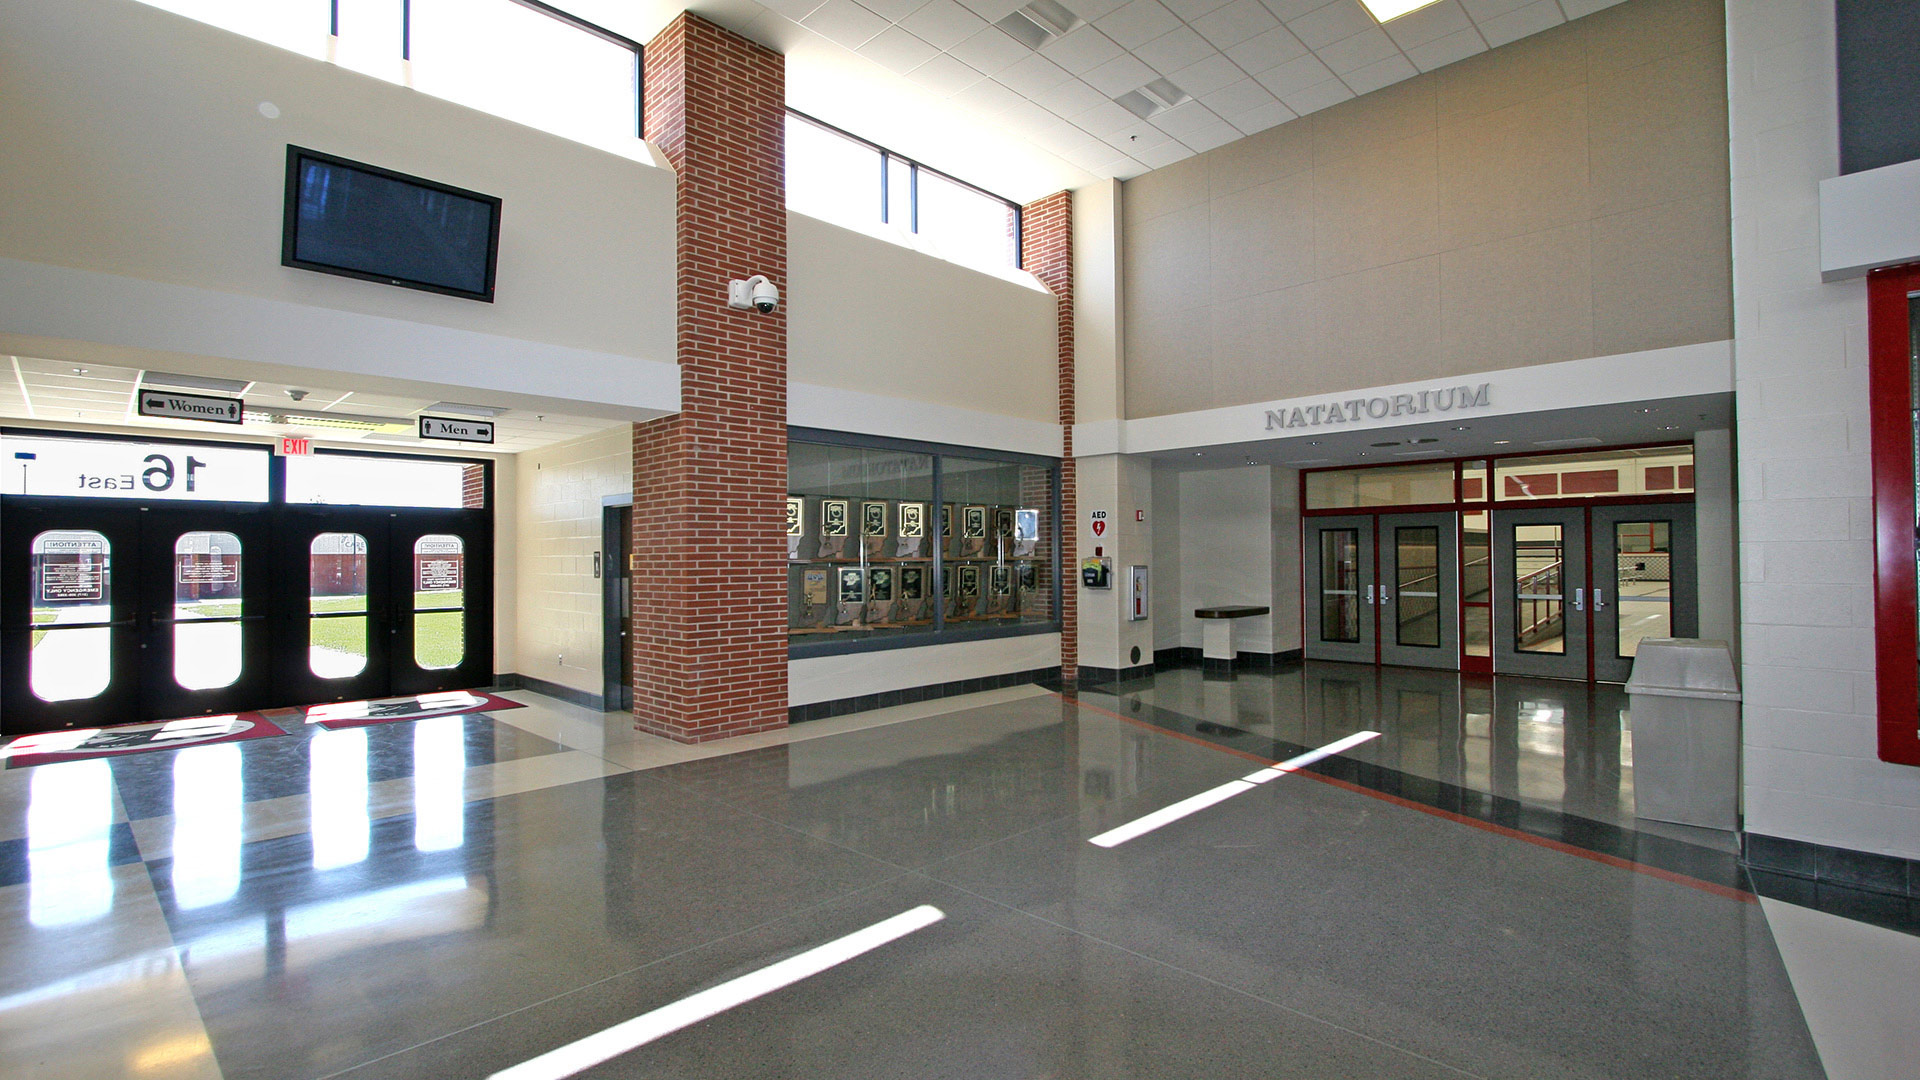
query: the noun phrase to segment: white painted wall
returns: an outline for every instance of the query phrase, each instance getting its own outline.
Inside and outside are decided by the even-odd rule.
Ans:
[[[1738,603],[1737,516],[1734,455],[1730,430],[1718,429],[1696,432],[1694,441],[1695,483],[1694,493],[1698,619],[1698,637],[1729,642],[1736,660],[1740,654]]]
[[[1920,857],[1920,769],[1877,761],[1873,659],[1873,566],[1864,282],[1821,283],[1818,184],[1837,174],[1833,7],[1804,0],[1750,0],[1727,5],[1732,171],[1745,741],[1746,828],[1751,832],[1911,858]]]
[[[494,386],[513,369],[543,371],[556,387],[583,373],[604,389],[633,381],[655,387],[647,408],[677,408],[677,381],[667,395],[656,368],[674,363],[673,174],[664,168],[591,148],[127,0],[66,4],[3,0],[0,10],[0,246],[12,302],[0,310],[0,333],[107,341],[120,345],[354,371],[370,365],[392,377]],[[492,305],[280,266],[286,146],[290,142],[503,197],[498,298]],[[461,357],[471,357],[476,378],[460,379]]]
[[[602,550],[603,497],[632,492],[632,429],[620,426],[603,433],[515,455],[517,540],[517,666],[503,669],[597,695],[603,692],[603,639],[602,580],[593,576],[593,554]]]
[[[801,705],[948,682],[1054,667],[1060,665],[1060,634],[1030,635],[789,661],[789,705]]]
[[[1152,511],[1152,462],[1147,458],[1104,455],[1077,459],[1078,496],[1077,549],[1082,557],[1094,557],[1096,547],[1114,562],[1113,589],[1104,591],[1080,587],[1077,567],[1069,568],[1069,586],[1078,589],[1080,663],[1097,667],[1120,669],[1152,663],[1156,620],[1174,616],[1174,611],[1159,611],[1151,590],[1157,587],[1155,528],[1157,517]],[[1149,566],[1149,619],[1133,621],[1127,567],[1138,564]],[[1092,510],[1107,510],[1109,522],[1103,535],[1095,536],[1090,528]],[[1140,659],[1133,659],[1134,648],[1140,649]]]
[[[1824,280],[1835,281],[1862,275],[1871,270],[1920,260],[1920,216],[1911,211],[1920,201],[1920,159],[1820,181],[1819,190],[1821,265]]]
[[[1275,558],[1273,553],[1274,497],[1272,489],[1275,469],[1263,465],[1178,473],[1180,589],[1177,611],[1181,645],[1199,648],[1203,629],[1192,613],[1198,607],[1242,604],[1272,606]],[[1235,649],[1240,652],[1273,653],[1274,619],[1271,615],[1234,620]]]
[[[1270,652],[1283,652],[1302,648],[1301,595],[1301,531],[1299,470],[1275,466],[1271,471],[1270,527],[1272,635]]]
[[[788,374],[794,382],[1031,421],[1057,423],[1056,303],[1029,275],[1001,277],[978,271],[877,238],[797,213],[789,213]],[[856,413],[837,426],[852,431],[865,421]]]

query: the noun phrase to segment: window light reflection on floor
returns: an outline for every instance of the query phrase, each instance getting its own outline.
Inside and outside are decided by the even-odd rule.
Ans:
[[[112,910],[115,890],[110,869],[113,787],[111,767],[105,759],[47,765],[36,768],[30,781],[28,814],[29,922],[41,928],[77,925],[104,916]]]
[[[365,860],[369,855],[370,833],[367,731],[363,729],[318,732],[310,741],[310,824],[314,870],[339,868]]]
[[[175,904],[187,910],[219,904],[237,894],[240,882],[243,800],[241,749],[237,744],[225,744],[179,750],[173,765],[174,803],[171,878]]]

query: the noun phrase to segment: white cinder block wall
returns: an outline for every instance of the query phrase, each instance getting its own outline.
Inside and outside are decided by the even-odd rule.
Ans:
[[[1727,4],[1738,430],[1747,831],[1910,858],[1920,857],[1920,770],[1877,760],[1873,663],[1872,550],[1865,289],[1862,280],[1822,285],[1819,274],[1818,182],[1838,173],[1833,5],[1815,0],[1740,0]]]
[[[632,493],[632,428],[623,424],[608,431],[517,455],[517,611],[516,673],[597,695],[602,692],[602,581],[593,576],[593,554],[601,549],[603,497]]]

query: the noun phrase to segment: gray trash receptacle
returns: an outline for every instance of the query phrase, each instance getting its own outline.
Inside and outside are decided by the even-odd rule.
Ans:
[[[1640,642],[1627,690],[1630,700],[1636,816],[1654,820],[1731,831],[1738,825],[1741,695],[1726,641],[1651,637]]]

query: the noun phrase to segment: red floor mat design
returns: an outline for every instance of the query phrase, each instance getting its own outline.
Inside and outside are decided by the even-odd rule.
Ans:
[[[8,768],[21,768],[54,763],[288,735],[287,731],[255,711],[184,719],[162,722],[31,734],[19,737],[0,749]]]
[[[343,702],[312,706],[295,712],[293,720],[319,724],[324,729],[335,730],[393,722],[417,720],[430,717],[478,712],[487,712],[526,707],[520,703],[482,692],[470,691],[453,691],[365,701]]]

